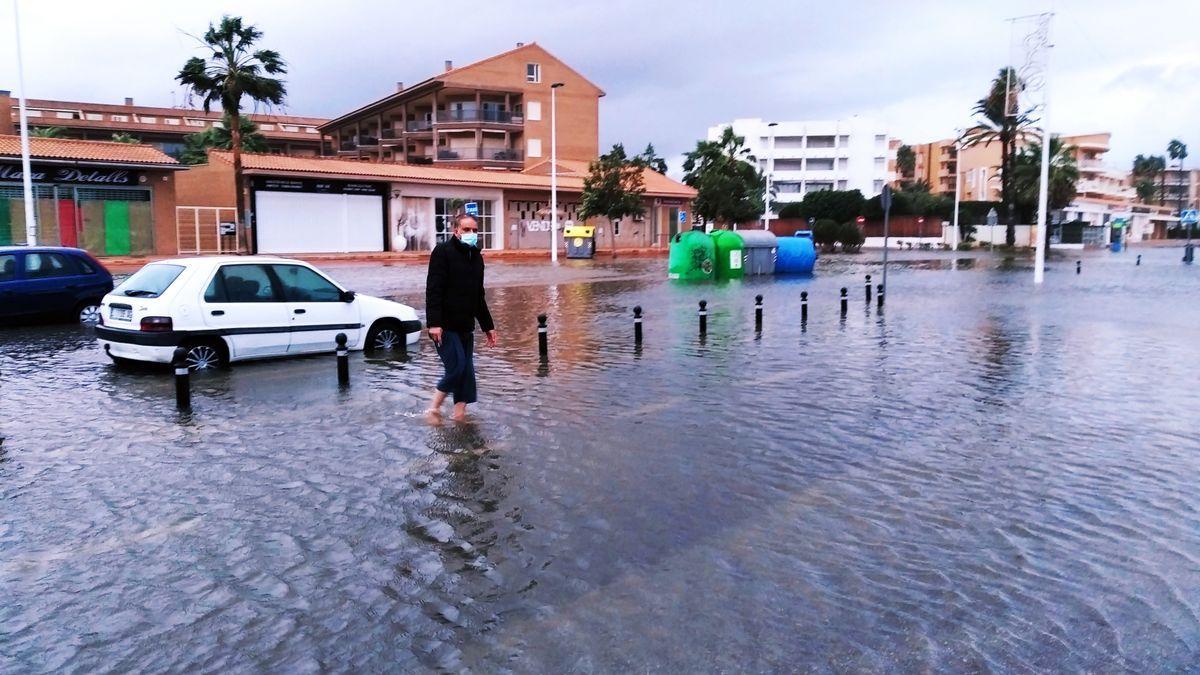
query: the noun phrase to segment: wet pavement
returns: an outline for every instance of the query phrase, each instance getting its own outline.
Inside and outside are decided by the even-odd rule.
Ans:
[[[46,326],[0,330],[0,671],[648,671],[1178,672],[1200,663],[1200,445],[1196,438],[1200,352],[1199,268],[1182,268],[1175,248],[1053,258],[1043,289],[1033,289],[1028,257],[924,252],[895,256],[885,310],[863,302],[863,273],[879,274],[873,255],[823,258],[817,276],[710,286],[663,282],[665,259],[565,264],[551,277],[535,265],[494,265],[491,302],[503,343],[478,355],[482,397],[470,424],[430,427],[419,418],[439,365],[426,343],[408,358],[351,358],[352,387],[338,391],[333,356],[236,365],[230,371],[194,378],[193,415],[175,412],[171,378],[162,371],[119,371],[108,364],[87,329]],[[330,263],[324,267],[356,289],[422,305],[423,269]],[[537,362],[535,315],[549,313],[552,339],[548,366]],[[630,309],[645,307],[645,344],[634,348]],[[696,302],[709,300],[709,334],[697,338]],[[765,331],[753,333],[753,296],[765,295]],[[836,295],[849,286],[851,311],[841,319]],[[799,292],[810,293],[809,322],[799,322]]]

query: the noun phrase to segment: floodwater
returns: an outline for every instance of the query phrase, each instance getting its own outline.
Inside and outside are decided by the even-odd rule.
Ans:
[[[822,259],[817,277],[702,286],[666,283],[661,259],[564,265],[549,287],[537,268],[495,265],[491,302],[504,342],[478,355],[482,397],[470,424],[430,427],[419,418],[439,366],[427,343],[407,358],[351,358],[352,386],[339,392],[333,356],[250,364],[194,380],[194,414],[175,412],[171,377],[163,371],[122,371],[109,366],[87,329],[46,326],[0,331],[0,671],[456,671],[1179,672],[1200,665],[1200,450],[1195,423],[1200,404],[1200,269],[1180,266],[1178,249],[1087,254],[1079,276],[1072,257],[1053,260],[1043,288],[1032,287],[1029,259],[947,253],[896,256],[884,311],[863,300],[863,274],[880,272],[873,256]],[[357,288],[421,304],[421,269],[330,265]],[[535,315],[550,316],[551,355],[545,366],[536,357]],[[631,307],[645,307],[645,345],[633,346]],[[709,300],[709,333],[697,338],[696,302]],[[753,295],[765,295],[765,330],[753,332]],[[799,292],[810,293],[809,321],[799,321]],[[849,313],[841,319],[836,294],[850,288]]]

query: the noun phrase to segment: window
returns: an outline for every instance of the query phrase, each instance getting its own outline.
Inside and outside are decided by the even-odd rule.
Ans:
[[[144,116],[139,119],[140,122],[150,124],[157,123],[157,117]]]
[[[791,193],[801,193],[801,182],[775,182],[772,186],[776,188],[776,192],[780,194]]]
[[[491,199],[475,198],[434,198],[435,221],[435,231],[437,242],[443,242],[451,237],[453,229],[453,217],[464,211],[464,205],[468,202],[476,202],[478,209],[478,213],[475,217],[479,227],[479,240],[480,248],[487,249],[496,247],[496,234],[494,222],[494,203]]]
[[[612,221],[613,236],[620,236],[620,228],[621,220]]]
[[[272,269],[282,285],[285,297],[290,302],[340,302],[342,298],[341,290],[319,274],[309,268],[298,265],[272,265]]]
[[[799,171],[803,170],[803,160],[799,159],[774,159],[773,166],[774,171]]]
[[[15,279],[16,273],[16,255],[8,254],[10,255],[0,255],[0,282],[11,281]]]
[[[186,125],[194,127],[201,127],[205,126],[205,121],[198,119],[186,119]]]
[[[881,134],[875,136],[875,142],[877,147],[882,147],[886,145],[886,135]]]
[[[833,182],[809,181],[807,184],[807,192],[813,192],[833,190]]]
[[[528,101],[526,104],[527,119],[531,121],[541,121],[541,110],[539,101]]]
[[[874,161],[874,165],[876,170],[884,170],[886,167],[886,159],[883,157],[876,157]]]
[[[785,150],[802,149],[804,146],[804,138],[801,136],[776,136],[774,139],[774,148],[780,150]]]
[[[837,180],[837,189],[844,192],[847,188],[847,180]]]
[[[78,113],[60,111],[55,114],[58,119],[74,119],[78,118]]]
[[[835,145],[835,137],[830,135],[831,136],[809,136],[807,139],[807,148],[833,148]]]
[[[70,276],[79,275],[80,271],[75,263],[62,254],[52,253],[27,253],[25,257],[24,270],[27,279],[39,279]]]
[[[86,113],[86,119],[90,121],[103,121],[103,115],[98,113]]]
[[[807,160],[807,170],[812,171],[832,171],[834,168],[834,160],[831,158],[811,158]]]
[[[837,162],[839,171],[844,171],[848,170],[848,158],[838,158]]]
[[[528,83],[540,83],[541,81],[540,64],[534,63],[528,63],[526,69],[526,78]]]
[[[843,148],[849,145],[849,135],[840,135],[838,138],[838,146]]]
[[[315,134],[319,133],[317,129],[314,127],[305,127],[303,132],[310,134]]]
[[[209,301],[210,291],[217,302],[243,303],[278,302],[278,293],[264,265],[224,265],[205,294],[205,300]]]
[[[115,114],[111,116],[111,121],[120,122],[128,122],[129,120],[128,115],[119,115]]]
[[[528,157],[541,157],[541,143],[540,139],[534,138],[527,139],[526,153]]]
[[[160,264],[152,264],[144,267],[126,280],[114,290],[114,294],[119,294],[134,297],[158,297],[169,288],[174,281],[183,271],[184,267],[178,265]]]

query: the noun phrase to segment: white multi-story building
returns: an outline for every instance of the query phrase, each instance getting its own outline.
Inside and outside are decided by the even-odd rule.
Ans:
[[[775,189],[771,210],[776,211],[784,204],[800,201],[807,192],[823,190],[859,190],[868,198],[882,191],[883,186],[895,180],[895,154],[899,143],[892,140],[882,124],[868,118],[855,116],[846,119],[830,121],[793,121],[773,123],[759,119],[742,119],[708,128],[708,140],[717,140],[725,128],[731,126],[736,134],[745,138],[746,144],[768,178],[768,184]]]

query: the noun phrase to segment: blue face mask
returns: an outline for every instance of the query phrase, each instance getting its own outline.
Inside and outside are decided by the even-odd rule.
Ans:
[[[478,244],[478,232],[464,232],[459,235],[460,240],[466,245],[474,247]]]

